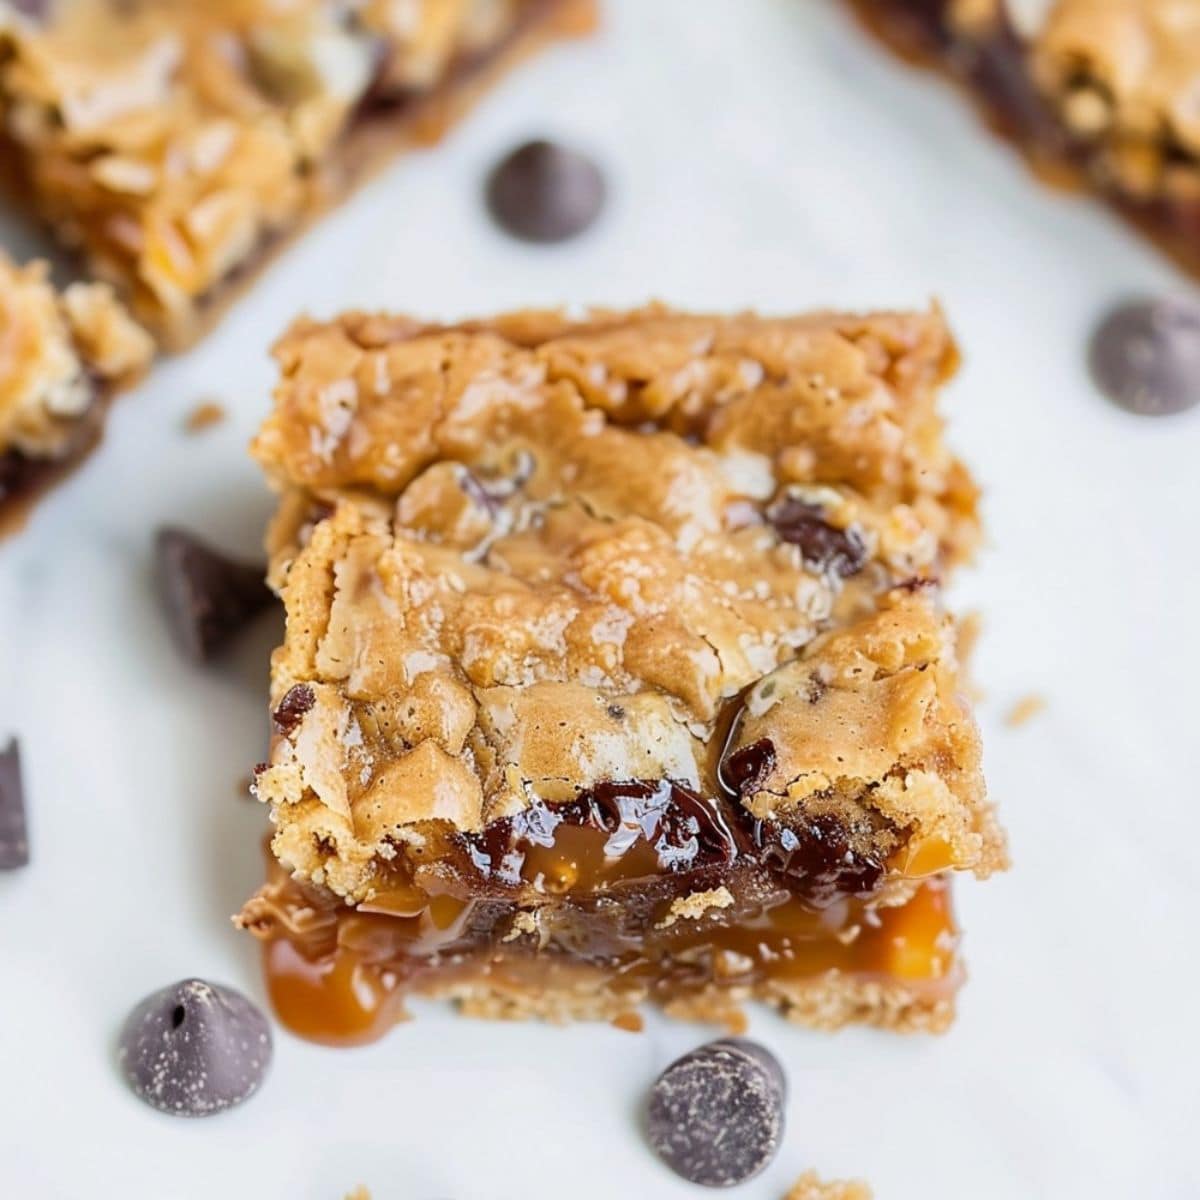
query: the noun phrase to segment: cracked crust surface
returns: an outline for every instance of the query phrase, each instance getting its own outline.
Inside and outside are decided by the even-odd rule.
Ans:
[[[255,452],[284,498],[270,538],[272,578],[287,606],[287,635],[271,664],[275,737],[256,791],[272,808],[275,853],[286,867],[354,902],[371,897],[398,856],[420,854],[431,827],[473,831],[537,802],[556,805],[603,781],[671,779],[718,796],[722,761],[746,769],[734,786],[749,819],[835,816],[860,843],[915,876],[955,866],[985,873],[1004,863],[1003,840],[984,796],[976,731],[959,691],[953,626],[939,605],[939,578],[972,550],[977,534],[974,485],[945,447],[934,400],[957,358],[940,313],[714,318],[651,308],[631,313],[528,313],[448,327],[356,313],[327,324],[299,322],[276,348],[283,375]]]
[[[104,391],[130,383],[147,365],[151,352],[150,338],[130,319],[107,286],[74,284],[59,292],[49,280],[47,264],[36,262],[20,268],[0,251],[0,463],[6,455],[54,463],[70,457],[94,435],[95,411]],[[4,496],[3,473],[0,469],[0,500]]]
[[[66,4],[0,6],[0,141],[7,175],[65,244],[82,252],[92,273],[117,285],[137,316],[169,347],[185,345],[203,331],[234,275],[241,275],[402,145],[434,136],[494,73],[551,35],[585,26],[591,0],[169,0],[77,0]]]

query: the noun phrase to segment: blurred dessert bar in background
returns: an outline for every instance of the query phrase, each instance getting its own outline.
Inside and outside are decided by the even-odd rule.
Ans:
[[[19,268],[0,252],[0,532],[14,523],[29,500],[80,461],[97,442],[113,392],[137,378],[149,362],[153,348],[150,338],[127,314],[106,284],[73,284],[58,292],[42,262]]]
[[[1200,108],[1195,101],[1200,82],[1200,10],[1194,2],[1176,0],[850,0],[867,24],[905,57],[937,65],[966,86],[993,127],[1019,145],[1039,172],[1055,181],[1084,186],[1100,194],[1187,269],[1200,274]]]
[[[75,0],[0,5],[0,177],[96,278],[112,283],[137,317],[166,348],[186,347],[204,331],[234,293],[282,244],[400,148],[436,138],[506,68],[556,35],[586,31],[593,16],[590,0]]]

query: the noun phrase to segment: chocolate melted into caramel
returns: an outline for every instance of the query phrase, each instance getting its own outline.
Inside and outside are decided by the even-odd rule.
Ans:
[[[666,1003],[719,986],[811,978],[831,969],[949,989],[955,935],[945,883],[931,879],[902,908],[872,908],[872,894],[883,864],[856,862],[835,824],[815,818],[800,831],[752,820],[671,782],[606,784],[554,809],[538,804],[469,838],[455,834],[436,866],[418,866],[353,910],[328,892],[292,881],[273,863],[271,881],[247,910],[249,926],[265,940],[266,971],[271,998],[283,1022],[307,1038],[338,1044],[372,1040],[402,1018],[405,993],[444,994],[459,986],[541,991],[561,983],[634,1004],[643,997]],[[701,914],[676,914],[673,905],[683,896],[719,891],[721,901]]]
[[[272,934],[265,947],[265,970],[270,997],[281,1022],[298,1034],[327,1044],[346,1045],[376,1040],[403,1018],[406,994],[443,995],[474,986],[515,993],[536,993],[562,986],[585,988],[632,1007],[645,997],[662,1004],[696,995],[708,988],[807,980],[834,969],[856,978],[901,981],[919,994],[951,995],[958,982],[954,958],[957,936],[945,879],[927,881],[904,906],[871,910],[858,901],[847,901],[816,914],[793,900],[761,909],[734,926],[687,920],[645,936],[639,949],[601,960],[575,956],[552,943],[538,952],[525,942],[462,938],[469,921],[470,902],[448,918],[442,950],[433,951],[435,918],[398,918],[339,908],[332,899],[287,879],[279,882],[276,903],[281,909],[315,914],[316,927],[307,933]]]
[[[513,816],[493,821],[480,832],[456,839],[465,859],[458,867],[459,873],[488,888],[512,889],[527,885],[540,892],[594,894],[619,884],[697,876],[716,878],[742,866],[762,876],[762,886],[780,888],[816,908],[846,896],[867,897],[877,889],[886,868],[881,857],[852,845],[850,833],[833,815],[798,816],[787,824],[756,819],[734,800],[705,797],[676,780],[601,782],[566,804],[551,807],[539,801]],[[749,785],[762,775],[763,762],[775,753],[765,739],[731,757],[733,787]]]
[[[901,908],[875,907],[888,864],[872,847],[871,830],[854,832],[831,813],[793,814],[787,823],[757,819],[741,804],[742,793],[758,789],[776,760],[769,738],[732,752],[742,697],[733,697],[721,717],[710,772],[717,795],[707,796],[678,780],[605,781],[554,807],[541,801],[468,835],[435,823],[428,827],[424,849],[396,856],[386,885],[352,910],[324,889],[299,885],[273,863],[271,880],[243,916],[264,941],[269,993],[284,1024],[307,1037],[336,1044],[372,1040],[404,1016],[403,996],[410,993],[443,994],[474,987],[505,994],[540,994],[560,986],[600,998],[605,1009],[630,1007],[645,997],[666,1003],[727,986],[809,979],[831,969],[949,989],[955,937],[944,884],[934,879]],[[309,701],[292,691],[277,722]],[[923,865],[936,869],[935,853]]]

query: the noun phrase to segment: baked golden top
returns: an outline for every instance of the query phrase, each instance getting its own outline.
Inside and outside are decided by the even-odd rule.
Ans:
[[[631,313],[521,314],[449,327],[364,315],[295,326],[276,348],[283,376],[254,450],[284,499],[271,536],[272,578],[287,604],[287,635],[272,664],[275,738],[257,793],[273,807],[276,852],[289,867],[353,900],[380,889],[396,856],[418,851],[437,828],[471,832],[537,803],[559,804],[600,783],[670,779],[707,796],[730,795],[745,820],[828,816],[901,869],[908,854],[937,844],[945,865],[988,870],[1003,859],[1002,842],[984,798],[975,728],[959,694],[953,625],[939,607],[939,579],[976,541],[975,488],[944,444],[935,396],[957,360],[941,314],[714,318],[650,308]]]

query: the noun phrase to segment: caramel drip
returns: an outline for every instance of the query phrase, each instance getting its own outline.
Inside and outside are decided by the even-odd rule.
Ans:
[[[904,906],[871,909],[862,900],[846,899],[817,912],[793,897],[746,912],[735,923],[719,924],[720,914],[656,925],[642,933],[635,948],[608,956],[573,953],[560,903],[530,915],[531,934],[500,933],[484,902],[433,896],[422,910],[401,916],[339,907],[335,899],[287,879],[280,871],[272,885],[272,902],[284,911],[293,906],[309,911],[322,904],[335,915],[336,935],[331,941],[325,920],[311,920],[312,938],[280,925],[265,931],[265,969],[270,998],[282,1023],[303,1037],[329,1044],[348,1045],[376,1040],[405,1016],[406,994],[444,995],[479,986],[538,995],[562,987],[606,993],[620,1010],[631,1011],[642,998],[668,1005],[714,986],[756,986],[767,982],[807,980],[835,971],[859,978],[901,981],[913,987],[950,995],[958,982],[954,956],[957,940],[947,880],[939,876],[922,884]],[[572,913],[572,921],[586,923],[587,914]]]

